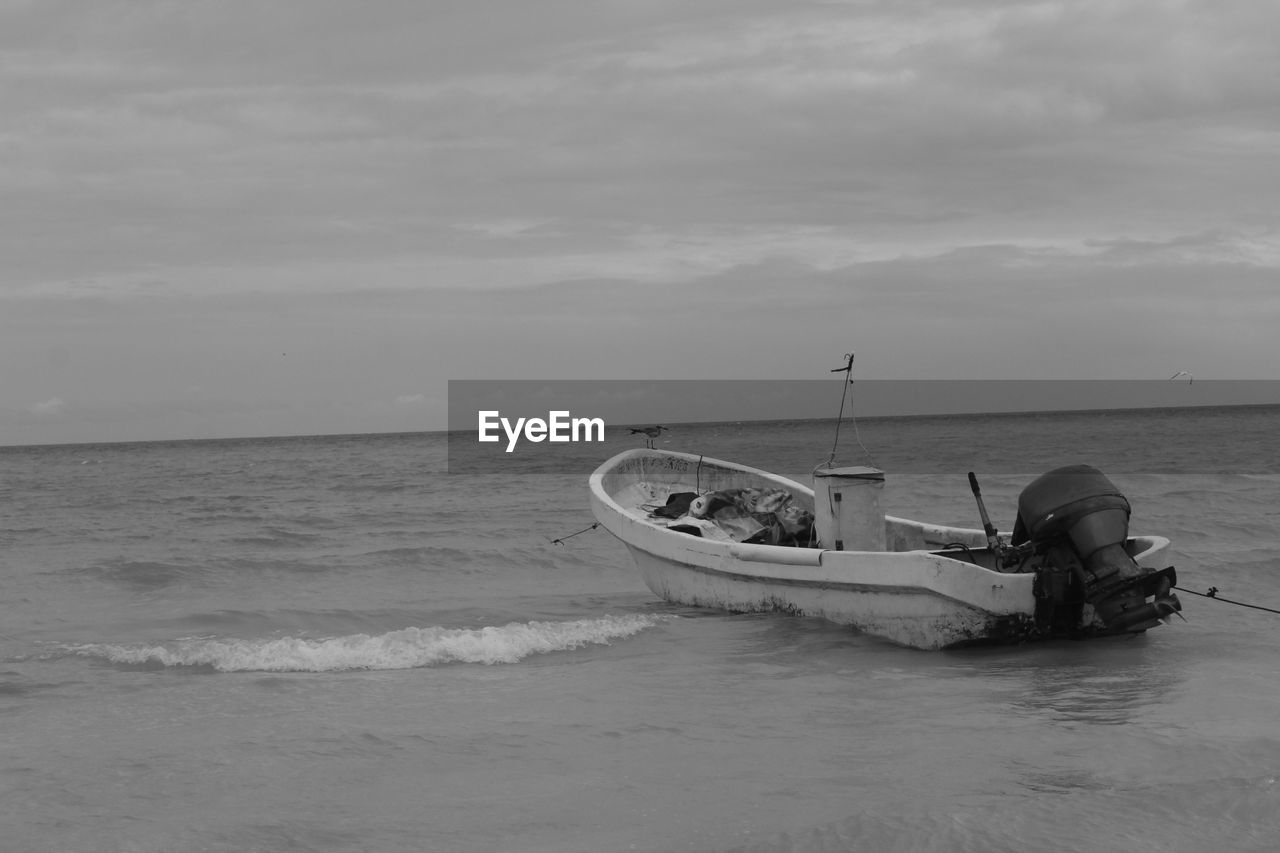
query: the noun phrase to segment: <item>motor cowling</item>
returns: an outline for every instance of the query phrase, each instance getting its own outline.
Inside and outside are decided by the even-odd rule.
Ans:
[[[1055,469],[1034,480],[1020,493],[1012,546],[1030,542],[1036,553],[1045,554],[1046,564],[1037,574],[1038,613],[1050,614],[1063,604],[1089,604],[1107,631],[1144,631],[1181,607],[1171,590],[1176,581],[1172,567],[1159,571],[1139,566],[1126,550],[1131,509],[1129,501],[1103,473],[1092,466],[1080,464]]]

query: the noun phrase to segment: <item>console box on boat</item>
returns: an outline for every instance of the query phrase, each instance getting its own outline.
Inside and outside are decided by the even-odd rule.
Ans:
[[[1020,496],[1017,522],[1009,543],[987,521],[975,480],[970,477],[983,514],[984,530],[937,525],[885,515],[880,505],[885,475],[873,468],[828,468],[815,471],[815,489],[766,471],[691,454],[641,448],[619,454],[601,465],[590,477],[591,505],[596,519],[628,548],[650,590],[671,602],[743,612],[779,611],[821,617],[912,648],[937,649],[983,643],[1144,632],[1181,608],[1171,589],[1177,583],[1172,567],[1162,567],[1168,538],[1128,535],[1129,502],[1100,471],[1082,464],[1054,470],[1031,482]]]

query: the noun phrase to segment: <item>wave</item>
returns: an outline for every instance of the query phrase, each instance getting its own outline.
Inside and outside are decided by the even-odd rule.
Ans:
[[[201,577],[196,567],[161,561],[133,560],[122,558],[111,558],[86,567],[64,570],[67,575],[91,577],[139,592],[156,590],[173,585],[197,583]]]
[[[188,638],[157,645],[87,644],[63,647],[72,655],[104,659],[114,664],[169,667],[207,667],[222,672],[332,672],[348,670],[390,670],[428,667],[450,663],[510,664],[538,654],[576,649],[588,645],[608,645],[611,640],[628,637],[675,617],[666,614],[613,616],[565,622],[526,622],[472,629],[424,628],[410,627],[379,635],[358,634],[324,639],[283,638],[267,640]]]

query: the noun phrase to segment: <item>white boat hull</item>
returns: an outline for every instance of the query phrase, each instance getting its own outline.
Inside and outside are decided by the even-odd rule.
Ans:
[[[886,551],[846,551],[725,541],[675,532],[649,518],[637,501],[637,494],[648,494],[659,503],[674,489],[726,488],[725,483],[779,485],[812,507],[813,491],[800,484],[759,470],[685,454],[640,449],[622,454],[601,466],[591,478],[592,509],[600,523],[625,544],[650,591],[670,602],[737,612],[781,612],[823,618],[905,646],[931,650],[971,644],[1036,638],[1034,574],[1002,572],[936,552],[956,542],[980,552],[987,544],[983,531],[932,525],[886,516]],[[1133,537],[1128,549],[1140,565],[1157,568],[1169,540],[1159,537]]]
[[[739,612],[782,612],[795,615],[819,617],[907,646],[932,650],[989,640],[1004,635],[1014,635],[1024,628],[1022,612],[1034,607],[1030,600],[1004,617],[916,586],[782,578],[777,576],[750,579],[738,571],[722,571],[661,558],[633,546],[627,546],[648,588],[667,601]],[[1030,584],[1021,584],[1026,590],[1009,592],[1030,598]]]

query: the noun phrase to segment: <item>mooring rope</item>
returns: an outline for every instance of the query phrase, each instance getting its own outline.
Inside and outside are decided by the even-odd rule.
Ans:
[[[588,527],[563,537],[551,540],[552,545],[553,544],[563,545],[565,540],[597,528],[601,525],[598,521]]]
[[[1203,593],[1178,586],[1173,587],[1180,591],[1206,598],[1209,598],[1231,604],[1248,608],[1260,610],[1276,614],[1280,614],[1280,609],[1275,609],[1233,600],[1218,596],[1218,587],[1210,587],[1207,593]]]

